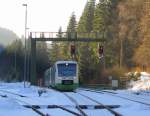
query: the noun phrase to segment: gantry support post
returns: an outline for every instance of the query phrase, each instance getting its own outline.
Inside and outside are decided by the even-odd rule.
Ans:
[[[36,77],[36,40],[32,38],[31,39],[31,61],[30,65],[31,63],[30,68],[30,72],[31,84],[32,84],[36,85],[37,80]]]

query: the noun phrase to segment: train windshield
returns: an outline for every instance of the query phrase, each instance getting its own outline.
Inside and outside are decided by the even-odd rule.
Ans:
[[[62,63],[64,64],[60,64],[56,65],[58,66],[58,75],[59,77],[63,77],[76,76],[76,64],[70,63]]]

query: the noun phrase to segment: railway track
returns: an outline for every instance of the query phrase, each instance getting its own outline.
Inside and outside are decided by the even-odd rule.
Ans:
[[[16,95],[20,97],[28,97],[17,93],[15,93],[8,91],[4,90],[0,90],[1,92],[10,93],[8,94]]]
[[[12,98],[11,96],[11,99],[15,99],[13,100],[26,104],[22,106],[24,106],[24,107],[32,109],[32,110],[41,116],[51,116],[49,114],[41,112],[40,110],[40,108],[41,110],[40,105],[33,105],[26,102],[22,100],[16,99],[18,98]],[[58,105],[48,105],[44,107],[48,109],[58,108],[62,110],[72,114],[76,116],[83,116],[77,113],[62,106]],[[5,98],[9,98],[9,96],[7,94],[10,94],[15,95],[19,97],[28,97],[20,94],[19,94],[8,91],[2,90],[0,90],[1,92],[5,92],[6,94],[2,95],[4,94],[0,94],[0,96]]]
[[[1,97],[10,98],[14,100],[14,101],[21,102],[29,106],[28,108],[32,109],[32,110],[41,116],[45,116],[47,115],[43,113],[36,108],[34,107],[30,104],[24,101],[20,100],[16,98],[9,97],[9,95],[7,95],[8,93],[14,95],[21,97],[26,97],[26,96],[19,94],[18,94],[11,92],[3,90],[0,90],[1,92],[5,92],[7,94],[2,95],[4,94],[0,94]]]
[[[101,106],[105,109],[107,110],[115,116],[123,116],[121,114],[113,110],[109,107],[108,106],[103,104],[96,100],[86,95],[82,94],[78,92],[74,92],[76,93],[94,102]],[[118,106],[115,108],[119,107],[121,106]]]
[[[46,116],[46,115],[34,107],[30,104],[24,101],[20,100],[19,99],[10,97],[7,95],[8,93],[11,94],[21,97],[22,97],[22,95],[11,92],[3,90],[0,90],[1,91],[7,93],[3,95],[1,93],[0,95],[1,97],[10,98],[14,100],[15,101],[24,103],[28,105],[29,107],[28,108],[32,109],[32,110],[41,116]]]
[[[91,109],[105,109],[109,111],[109,112],[115,116],[123,116],[121,114],[111,109],[113,108],[117,108],[121,106],[117,105],[110,105],[112,106],[105,105],[101,103],[100,102],[95,100],[90,97],[83,94],[77,92],[73,92],[73,93],[78,94],[83,97],[99,105],[95,105],[99,108],[97,108],[96,107]],[[68,93],[63,92],[63,94],[69,98],[70,100],[76,104],[76,106],[82,115],[83,116],[89,116],[82,110],[84,106],[83,107],[80,105],[78,103],[74,98],[67,94]]]
[[[55,89],[56,90],[52,89],[55,91],[61,93],[65,96],[72,102],[75,104],[75,108],[80,112],[80,114],[76,113],[77,115],[75,116],[88,116],[82,109],[76,100],[70,96],[66,93]]]
[[[68,92],[64,92],[57,90],[52,89],[55,91],[62,93],[70,100],[74,103],[77,109],[80,113],[80,116],[88,116],[88,114],[84,113],[86,112],[82,110],[84,109],[88,109],[88,106],[91,110],[91,108],[94,109],[105,109],[109,111],[109,112],[115,116],[123,116],[121,114],[111,109],[115,108],[119,108],[121,106],[119,105],[105,105],[101,103],[100,102],[93,99],[87,96],[77,92],[76,91],[70,92],[66,93]],[[77,94],[93,102],[97,104],[98,105],[93,105],[95,106],[91,105],[79,105],[76,99],[75,99],[68,94],[71,93]]]
[[[135,100],[135,98],[146,100],[146,99],[134,96],[134,98],[130,98],[123,96],[119,95],[115,92],[108,91],[104,90],[100,90],[86,89],[78,89],[81,90],[88,91],[102,94],[106,94],[116,97],[126,100],[127,100],[138,103],[148,106],[150,106],[150,103],[143,102],[139,100]]]
[[[66,93],[63,92],[64,95],[72,101],[75,105],[77,109],[81,114],[81,116],[88,116],[80,107],[77,101]]]

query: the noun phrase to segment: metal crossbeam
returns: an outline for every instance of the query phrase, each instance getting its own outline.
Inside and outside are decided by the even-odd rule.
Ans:
[[[74,41],[79,42],[102,42],[106,41],[103,39],[99,39],[85,38],[79,38],[75,39],[61,38],[36,38],[36,41],[58,41],[56,42],[60,41],[61,42],[66,41],[70,42]]]
[[[79,32],[81,33],[73,32],[60,32],[62,33],[54,32],[31,32],[30,34],[30,38],[35,40],[36,41],[73,41],[88,42],[104,42],[105,40],[103,38],[103,34],[101,34],[97,32],[92,32],[88,33],[82,32],[83,33]]]

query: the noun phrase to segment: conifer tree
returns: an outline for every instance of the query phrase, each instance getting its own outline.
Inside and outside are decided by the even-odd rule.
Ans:
[[[63,59],[61,53],[62,55],[61,51],[62,53],[61,44],[62,44],[64,43],[56,42],[52,42],[50,50],[50,59],[53,65],[56,61],[61,60]],[[58,34],[56,35],[58,38],[62,38],[63,37],[62,28],[61,26],[58,31]]]
[[[69,20],[69,22],[67,28],[67,34],[70,34],[65,36],[69,38],[67,39],[73,39],[71,37],[73,34],[74,36],[76,32],[76,28],[77,22],[76,21],[76,17],[74,13],[75,12],[73,12]],[[67,60],[71,58],[70,49],[70,42],[63,42],[61,46],[62,46],[62,52],[64,53],[62,53],[64,57],[64,59],[68,59]]]
[[[89,0],[86,4],[84,10],[80,19],[78,23],[77,31],[80,32],[91,32],[93,29],[93,20],[94,16],[95,4],[95,0]]]
[[[80,76],[82,81],[87,82],[89,82],[94,76],[95,68],[91,65],[94,65],[94,63],[92,62],[96,61],[92,58],[94,58],[93,51],[92,47],[91,49],[91,44],[87,43],[82,43],[84,44],[80,44],[79,51],[80,52],[79,55],[80,72]],[[79,32],[84,32],[88,33],[92,32],[93,28],[93,23],[95,7],[95,0],[89,0],[86,4],[86,5],[83,12],[78,24],[77,31],[77,32],[81,33]]]
[[[75,13],[73,12],[70,18],[67,28],[67,32],[76,32],[76,27],[77,25]]]
[[[143,3],[143,7],[141,19],[139,25],[140,23],[139,28],[140,26],[139,33],[141,39],[139,40],[141,40],[138,45],[140,46],[135,50],[135,52],[134,59],[133,59],[138,65],[143,66],[150,66],[150,59],[149,61],[150,57],[150,31],[149,26],[150,28],[150,21],[149,23],[150,17],[150,0],[142,0],[144,1],[139,1],[140,5],[141,4]]]
[[[47,46],[48,45],[44,42],[37,42],[36,49],[37,53],[36,54],[36,61],[37,67],[36,68],[37,72],[37,76],[41,78],[43,76],[44,72],[49,66],[50,64],[48,51]]]
[[[125,1],[123,0],[121,1],[120,1],[117,8],[118,10],[118,40],[119,40],[117,45],[121,45],[117,48],[120,48],[116,51],[120,52],[119,59],[119,63],[120,67],[126,67],[124,66],[131,67],[133,65],[134,67],[134,64],[132,60],[134,52],[137,47],[139,42],[140,42],[139,32],[138,27],[139,29],[139,23],[141,18],[142,6],[142,2],[144,1],[138,0],[129,0]],[[118,51],[119,50],[121,51]]]
[[[93,28],[93,32],[99,33],[98,34],[99,38],[101,38],[105,39],[106,42],[102,43],[99,44],[103,46],[104,46],[104,57],[100,60],[99,64],[100,65],[105,69],[106,68],[112,67],[117,61],[116,62],[116,57],[114,57],[115,52],[114,48],[116,47],[116,45],[114,46],[114,44],[117,38],[118,24],[118,13],[117,9],[118,3],[122,0],[99,0],[99,1],[96,5],[95,11],[94,13]],[[95,58],[97,55],[97,45],[95,44],[93,44],[95,54]],[[103,62],[102,65],[100,62]]]
[[[62,28],[61,26],[58,31],[57,37],[60,38],[62,38],[63,37]]]

